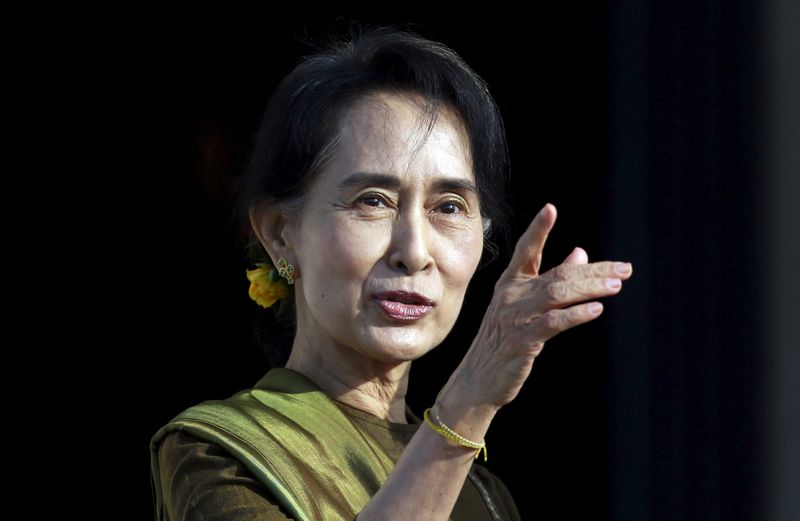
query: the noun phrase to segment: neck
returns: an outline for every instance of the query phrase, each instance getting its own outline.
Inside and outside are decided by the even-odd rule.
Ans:
[[[298,334],[295,339],[290,357],[285,367],[302,373],[313,381],[331,398],[393,423],[408,423],[405,412],[405,399],[411,365],[411,361],[393,362],[386,362],[366,357],[354,349],[340,345],[322,345]]]

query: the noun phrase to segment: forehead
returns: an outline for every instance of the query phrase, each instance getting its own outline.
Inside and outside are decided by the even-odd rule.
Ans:
[[[381,172],[397,176],[408,176],[423,180],[427,177],[461,177],[474,181],[468,135],[461,121],[456,114],[445,106],[440,107],[429,134],[421,97],[413,94],[376,93],[360,100],[344,113],[339,123],[339,141],[334,157],[326,170],[334,177],[344,176],[355,171]]]

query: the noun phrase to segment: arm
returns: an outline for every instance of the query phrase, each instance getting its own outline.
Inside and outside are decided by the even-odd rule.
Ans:
[[[541,275],[539,271],[544,243],[555,221],[555,207],[546,204],[518,242],[509,265],[496,284],[494,294],[473,344],[439,395],[441,421],[463,436],[476,442],[483,439],[497,411],[516,397],[530,374],[534,360],[543,349],[545,341],[562,331],[597,318],[602,310],[591,312],[591,303],[572,305],[588,299],[617,293],[622,285],[612,287],[605,284],[608,278],[619,280],[630,276],[632,270],[622,273],[614,272],[614,262],[589,263],[584,251],[576,248],[562,264]],[[447,521],[474,459],[475,451],[451,442],[431,429],[426,423],[417,431],[386,481],[357,517],[358,521],[389,521],[413,519],[417,521]]]

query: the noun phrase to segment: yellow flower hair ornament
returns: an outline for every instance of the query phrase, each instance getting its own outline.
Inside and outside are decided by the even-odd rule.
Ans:
[[[269,262],[256,263],[257,268],[252,270],[246,270],[247,277],[250,282],[249,293],[250,298],[262,307],[267,308],[271,306],[286,295],[288,290],[287,283],[276,268]]]

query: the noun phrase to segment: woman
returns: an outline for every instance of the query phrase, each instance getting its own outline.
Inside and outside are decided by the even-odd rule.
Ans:
[[[558,333],[598,317],[603,307],[592,299],[615,294],[631,273],[630,263],[589,262],[585,252],[577,247],[561,265],[540,274],[543,246],[557,216],[554,205],[545,205],[518,241],[509,265],[499,280],[476,338],[432,405],[420,418],[405,403],[411,363],[440,344],[455,324],[468,285],[492,236],[501,236],[506,224],[503,192],[509,163],[501,117],[483,82],[451,49],[410,32],[383,26],[306,58],[278,87],[266,109],[240,193],[240,207],[270,264],[249,272],[252,297],[265,306],[288,301],[297,327],[286,365],[272,369],[252,387],[224,400],[209,400],[184,411],[156,432],[150,445],[156,515],[159,520],[391,520],[446,521],[520,519],[504,483],[474,460],[487,454],[483,439],[498,411],[517,396],[545,342]]]

